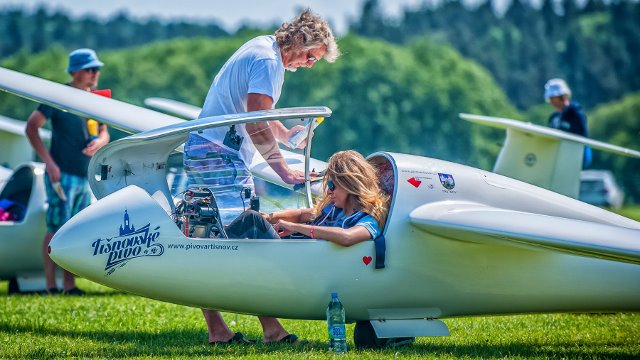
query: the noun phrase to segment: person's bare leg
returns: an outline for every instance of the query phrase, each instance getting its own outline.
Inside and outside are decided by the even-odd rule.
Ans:
[[[263,340],[265,343],[278,341],[290,334],[284,329],[284,328],[277,318],[272,317],[258,316],[263,329]],[[298,341],[295,342],[298,343]]]
[[[225,342],[231,339],[235,335],[228,327],[221,315],[220,312],[213,310],[202,309],[203,315],[207,324],[208,332],[209,342]]]
[[[76,287],[75,282],[75,275],[65,270],[63,270],[63,289],[66,291],[70,290]]]
[[[44,237],[42,250],[43,254],[43,258],[45,275],[46,289],[57,288],[56,280],[55,275],[56,264],[52,260],[49,255],[48,247],[51,240],[55,233],[47,232]]]

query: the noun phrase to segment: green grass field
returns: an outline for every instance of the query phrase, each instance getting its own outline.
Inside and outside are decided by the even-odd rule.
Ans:
[[[23,295],[7,296],[7,281],[0,282],[0,358],[182,358],[187,359],[200,357],[304,359],[333,358],[332,353],[326,351],[326,323],[322,321],[283,320],[285,327],[310,342],[305,347],[295,347],[282,345],[222,346],[208,346],[205,323],[198,309],[165,303],[118,292],[80,278],[78,285],[89,293],[83,297]],[[419,338],[413,346],[397,349],[353,351],[353,324],[347,327],[350,351],[344,358],[394,359],[399,358],[541,358],[564,359],[598,359],[603,358],[640,359],[640,313],[623,314],[559,314],[461,318],[444,320],[451,332],[451,337]],[[232,330],[241,331],[250,338],[259,339],[262,333],[256,317],[240,315]],[[625,216],[640,219],[640,206],[620,211]],[[228,324],[234,315],[225,314]]]
[[[205,323],[199,310],[120,293],[85,280],[80,279],[78,284],[90,293],[84,297],[24,295],[7,296],[7,282],[0,282],[0,358],[148,358],[152,357],[183,358],[222,356],[234,358],[326,358],[333,355],[325,349],[326,335],[326,322],[283,320],[286,328],[310,342],[304,348],[281,345],[223,346],[212,347],[207,344]],[[349,338],[350,351],[345,358],[478,358],[588,358],[640,358],[640,314],[559,314],[464,318],[444,320],[451,332],[451,337],[419,338],[413,346],[397,349],[355,351]],[[250,338],[259,339],[262,334],[256,317],[240,315],[233,330],[242,332]],[[353,333],[353,324],[346,328],[349,335]],[[225,314],[228,323],[233,319],[233,315]]]
[[[640,221],[640,206],[627,206],[615,212],[626,217]]]

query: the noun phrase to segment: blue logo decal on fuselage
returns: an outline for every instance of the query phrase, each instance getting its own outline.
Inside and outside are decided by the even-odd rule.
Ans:
[[[439,179],[443,187],[448,190],[452,190],[455,186],[455,181],[453,177],[454,176],[450,174],[438,173],[439,177]]]
[[[124,220],[124,224],[120,226],[120,236],[112,238],[99,238],[92,243],[93,251],[93,256],[105,254],[108,254],[107,262],[105,268],[107,275],[113,273],[118,265],[123,266],[130,260],[136,258],[146,256],[161,256],[164,252],[164,247],[155,241],[160,236],[159,226],[150,231],[150,223],[137,230],[129,221],[129,215],[125,209]]]

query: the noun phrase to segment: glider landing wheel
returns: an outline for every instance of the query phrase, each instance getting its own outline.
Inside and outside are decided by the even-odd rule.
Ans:
[[[416,340],[412,337],[378,338],[370,321],[357,321],[355,326],[354,335],[354,344],[357,349],[374,348],[385,348],[405,346],[411,344]]]
[[[376,335],[372,325],[370,321],[357,321],[355,326],[354,333],[354,344],[357,349],[372,348],[381,348],[380,339]]]

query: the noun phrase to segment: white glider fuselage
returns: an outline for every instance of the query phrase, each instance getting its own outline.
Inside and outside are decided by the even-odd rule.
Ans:
[[[46,231],[45,221],[46,207],[46,198],[44,182],[45,166],[40,163],[26,163],[16,168],[0,193],[0,198],[14,201],[24,206],[24,214],[22,218],[16,221],[0,221],[0,279],[11,279],[37,276],[43,272],[42,242]]]
[[[590,257],[508,241],[489,241],[487,236],[457,238],[455,231],[450,234],[419,223],[423,206],[439,206],[443,214],[461,211],[473,204],[512,214],[533,214],[539,222],[534,227],[543,229],[555,219],[568,218],[586,226],[592,223],[611,228],[623,237],[640,235],[639,223],[578,201],[513,179],[466,166],[435,159],[399,154],[379,153],[371,156],[377,161],[393,163],[395,186],[392,207],[386,230],[386,268],[376,270],[374,243],[370,241],[345,248],[323,240],[254,240],[188,239],[181,233],[165,210],[143,189],[132,185],[116,191],[76,216],[59,231],[51,245],[51,258],[68,270],[108,286],[155,299],[192,306],[297,319],[323,319],[328,296],[333,291],[339,292],[350,320],[437,318],[468,315],[580,311],[627,311],[640,309],[640,265]],[[119,236],[125,211],[136,230],[150,226],[137,235]],[[579,228],[560,229],[568,234],[581,233]],[[625,238],[626,244],[638,251],[639,245]]]

